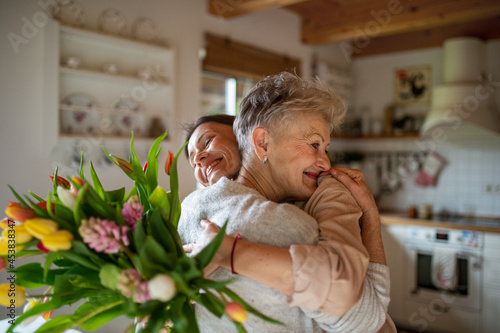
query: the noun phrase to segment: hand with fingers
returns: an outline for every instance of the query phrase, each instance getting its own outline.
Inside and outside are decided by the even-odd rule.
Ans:
[[[370,261],[377,262],[386,265],[386,261],[381,234],[381,229],[380,216],[373,196],[370,191],[362,173],[358,170],[339,166],[335,166],[330,169],[330,174],[344,185],[350,191],[358,205],[362,210],[363,214],[361,218],[361,231],[362,241],[370,256]]]
[[[200,225],[204,230],[196,241],[192,243],[183,244],[183,248],[186,253],[190,253],[191,257],[195,256],[203,250],[217,235],[217,234],[220,229],[216,224],[208,220],[201,220]],[[217,253],[210,264],[204,268],[204,275],[207,276],[214,272],[220,265],[219,263],[222,258],[221,253],[221,248]]]

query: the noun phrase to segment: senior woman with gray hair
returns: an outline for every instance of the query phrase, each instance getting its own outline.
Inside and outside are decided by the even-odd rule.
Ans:
[[[389,286],[382,245],[371,242],[368,253],[362,244],[358,221],[361,216],[361,211],[347,189],[330,177],[321,177],[318,188],[318,178],[321,172],[329,170],[330,166],[326,152],[332,127],[342,121],[343,109],[332,93],[318,82],[305,81],[291,74],[283,73],[278,76],[269,77],[259,83],[242,102],[235,128],[242,155],[242,168],[234,183],[223,177],[216,184],[195,192],[184,201],[179,230],[184,241],[192,243],[185,248],[195,254],[211,240],[224,220],[229,219],[227,235],[214,260],[214,264],[222,266],[209,277],[217,280],[231,277],[230,269],[241,274],[232,286],[241,296],[261,311],[285,323],[286,329],[263,322],[251,316],[246,325],[251,332],[320,332],[321,328],[334,331],[352,331],[359,327],[362,332],[375,331],[384,323],[386,304],[371,304],[371,300],[378,302],[377,297],[365,297],[367,287],[375,288],[375,283],[364,283],[368,260],[380,263],[382,267],[371,268],[372,276],[383,287],[373,293],[386,293]],[[197,308],[196,312],[200,327],[208,332],[224,332],[229,328],[227,322],[217,320],[202,308]],[[349,315],[347,311],[364,302],[371,312],[378,310],[377,322],[369,322],[375,318],[367,312],[368,324],[360,315]],[[292,205],[276,203],[297,201],[308,200],[304,205],[305,212]],[[233,236],[240,232],[244,238],[238,241]],[[212,220],[203,222],[199,226],[199,220],[205,218]],[[318,239],[318,225],[321,233]]]

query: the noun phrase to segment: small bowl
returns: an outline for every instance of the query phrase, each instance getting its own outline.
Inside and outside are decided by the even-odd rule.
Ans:
[[[80,66],[80,59],[76,57],[67,57],[65,61],[65,65],[70,68],[76,69],[77,68]]]

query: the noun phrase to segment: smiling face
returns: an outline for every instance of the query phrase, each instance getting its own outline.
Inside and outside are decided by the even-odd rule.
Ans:
[[[329,126],[321,115],[307,115],[307,121],[295,121],[284,130],[276,132],[270,131],[271,135],[271,139],[268,145],[268,153],[269,165],[271,169],[271,175],[275,188],[279,193],[279,201],[283,202],[295,200],[308,200],[317,187],[317,178],[320,172],[329,170],[330,166],[330,162],[327,153],[330,143],[330,133]]]
[[[214,122],[208,122],[200,125],[193,133],[190,138],[188,146],[189,162],[194,169],[194,174],[197,181],[204,186],[214,185],[220,178],[224,176],[231,180],[239,173],[241,160],[235,135],[231,126]]]

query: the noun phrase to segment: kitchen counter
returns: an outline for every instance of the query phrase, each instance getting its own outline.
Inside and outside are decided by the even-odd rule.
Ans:
[[[500,219],[488,218],[467,218],[459,217],[442,220],[438,218],[433,218],[432,220],[428,220],[415,218],[410,218],[400,213],[381,213],[381,224],[386,225],[398,224],[409,225],[424,226],[438,228],[459,229],[463,229],[487,232],[500,233]]]

